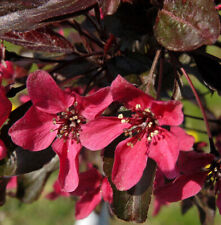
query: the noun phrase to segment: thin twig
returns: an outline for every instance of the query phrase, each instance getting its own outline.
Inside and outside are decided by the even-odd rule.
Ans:
[[[193,119],[202,120],[203,122],[204,119],[200,117],[190,115],[186,114],[183,115],[186,117],[188,117]],[[221,124],[221,120],[212,119],[208,119],[208,122]]]
[[[153,78],[154,74],[157,64],[158,61],[161,53],[161,49],[158,49],[156,52],[151,68],[148,76],[148,79],[145,85],[146,85],[145,93],[148,93],[148,91],[150,87],[150,82]]]
[[[84,36],[96,44],[100,47],[102,48],[104,47],[102,43],[94,37],[93,37],[84,31],[82,29],[80,26],[80,24],[76,21],[74,19],[73,23],[70,23],[71,26],[78,31],[80,35]]]
[[[160,61],[159,76],[157,90],[157,94],[156,99],[159,100],[160,98],[160,93],[162,85],[163,75],[163,70],[164,58],[162,53],[162,56],[160,57]]]

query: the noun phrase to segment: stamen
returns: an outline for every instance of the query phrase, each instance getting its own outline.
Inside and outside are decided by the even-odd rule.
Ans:
[[[151,112],[150,108],[145,108],[144,111],[150,113]]]
[[[124,118],[123,120],[122,118],[121,123],[126,123],[127,122]]]
[[[132,149],[133,147],[134,146],[132,142],[127,142],[127,146],[131,147]]]
[[[118,119],[123,119],[123,114],[119,114],[118,117]]]
[[[141,105],[140,104],[136,104],[135,108],[137,109],[137,110],[141,108]]]
[[[52,121],[54,125],[59,124],[59,127],[53,130],[51,130],[51,132],[56,130],[57,132],[57,137],[60,138],[64,138],[64,141],[68,139],[69,138],[76,140],[78,143],[80,142],[79,137],[81,128],[81,124],[83,124],[87,121],[86,120],[82,115],[78,114],[77,108],[73,108],[77,106],[77,102],[75,102],[70,108],[66,109],[66,111],[58,113],[57,116],[57,118],[53,118],[53,121]]]

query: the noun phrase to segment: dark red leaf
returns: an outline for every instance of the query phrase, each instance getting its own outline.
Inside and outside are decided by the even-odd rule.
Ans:
[[[47,180],[53,171],[57,170],[59,166],[59,160],[57,156],[53,158],[52,159],[52,160],[46,164],[41,168],[39,170],[28,173],[21,175],[18,176],[17,179],[18,184],[16,196],[20,201],[27,203],[31,203],[39,198],[41,194]]]
[[[35,1],[15,0],[11,1],[1,0],[0,7],[0,34],[5,34],[3,33],[9,32],[13,30],[19,31],[23,31],[32,30],[37,28],[42,27],[49,23],[54,21],[55,19],[62,20],[62,16],[68,17],[73,16],[74,13],[78,13],[91,7],[95,5],[98,2],[95,0],[38,0],[40,1],[34,0]]]
[[[165,0],[164,3],[163,9],[159,11],[154,28],[155,36],[159,43],[169,50],[176,51],[187,51],[195,49],[205,44],[211,44],[215,42],[218,38],[220,31],[220,25],[218,12],[215,10],[215,6],[213,1],[209,0],[169,0]]]
[[[102,11],[103,15],[111,15],[115,13],[118,8],[119,5],[121,1],[119,0],[104,0],[102,3],[101,8],[102,6]]]
[[[6,33],[5,34],[0,36],[0,39],[2,39],[10,42],[14,44],[23,46],[30,49],[42,51],[47,52],[54,52],[71,53],[73,50],[72,46],[69,41],[64,38],[64,37],[48,28],[41,28],[34,30],[25,32],[13,31]]]
[[[134,187],[127,191],[121,191],[117,190],[115,186],[111,180],[111,174],[114,158],[114,147],[118,143],[116,140],[104,150],[104,163],[103,167],[104,171],[110,182],[112,186],[113,192],[113,201],[111,207],[114,214],[119,218],[125,221],[129,221],[139,223],[144,223],[147,218],[147,213],[149,209],[149,206],[152,194],[152,190],[153,180],[155,175],[156,163],[152,160],[148,158],[147,166],[144,171],[143,175],[141,179]]]

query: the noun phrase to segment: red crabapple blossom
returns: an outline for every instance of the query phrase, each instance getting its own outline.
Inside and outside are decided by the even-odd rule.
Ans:
[[[95,208],[101,201],[102,199],[107,202],[111,203],[112,201],[113,196],[113,192],[111,187],[106,177],[102,176],[98,171],[95,167],[94,169],[90,164],[90,169],[85,172],[80,173],[79,176],[79,185],[75,191],[70,193],[64,192],[61,190],[58,182],[57,180],[54,184],[54,188],[53,192],[49,193],[47,196],[48,199],[53,200],[60,196],[66,196],[64,197],[74,196],[78,196],[80,197],[78,201],[76,203],[76,207],[75,216],[77,220],[82,219],[88,216]]]
[[[19,120],[10,128],[9,133],[14,143],[26,149],[33,151],[37,151],[45,149],[52,143],[53,150],[58,154],[60,161],[59,182],[62,189],[68,192],[74,191],[78,185],[78,155],[82,147],[79,137],[82,125],[93,119],[103,112],[108,105],[112,102],[112,98],[110,94],[110,87],[100,89],[95,93],[89,96],[83,97],[74,92],[67,93],[59,88],[56,83],[48,73],[44,71],[37,71],[31,74],[30,74],[27,80],[27,87],[29,96],[33,104],[23,117]]]
[[[220,156],[216,156],[207,153],[190,151],[191,152],[183,152],[181,151],[178,159],[177,166],[177,170],[179,174],[176,179],[170,182],[165,184],[159,183],[155,184],[155,189],[154,193],[156,197],[162,201],[167,202],[173,202],[186,199],[197,194],[204,187],[214,191],[217,196],[216,204],[219,209],[221,215],[221,160]],[[221,150],[219,147],[219,136],[216,142],[220,155],[221,154]]]
[[[183,120],[182,105],[179,101],[156,101],[150,96],[135,87],[119,75],[113,82],[111,86],[111,92],[114,100],[121,103],[130,110],[127,114],[121,113],[116,117],[101,117],[91,121],[87,124],[82,126],[82,132],[80,139],[82,144],[89,149],[94,150],[102,149],[112,142],[118,136],[123,133],[126,138],[117,145],[115,152],[115,158],[112,173],[112,179],[114,183],[119,190],[128,190],[140,180],[149,157],[155,160],[158,166],[168,178],[174,178],[176,175],[175,166],[180,150],[180,143],[182,142],[183,150],[190,150],[194,141],[193,137],[186,134],[182,129],[176,126],[181,124]],[[164,126],[170,126],[169,130]],[[129,112],[131,115],[127,116]]]

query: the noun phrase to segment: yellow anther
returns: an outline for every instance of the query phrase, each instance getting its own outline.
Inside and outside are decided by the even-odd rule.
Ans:
[[[209,169],[211,165],[212,164],[208,164],[203,168],[208,169]]]
[[[122,118],[121,123],[126,123],[127,122],[124,118],[123,120]]]
[[[123,119],[123,114],[119,114],[118,117],[119,119]]]
[[[79,119],[78,118],[77,123],[80,123],[82,121]]]

